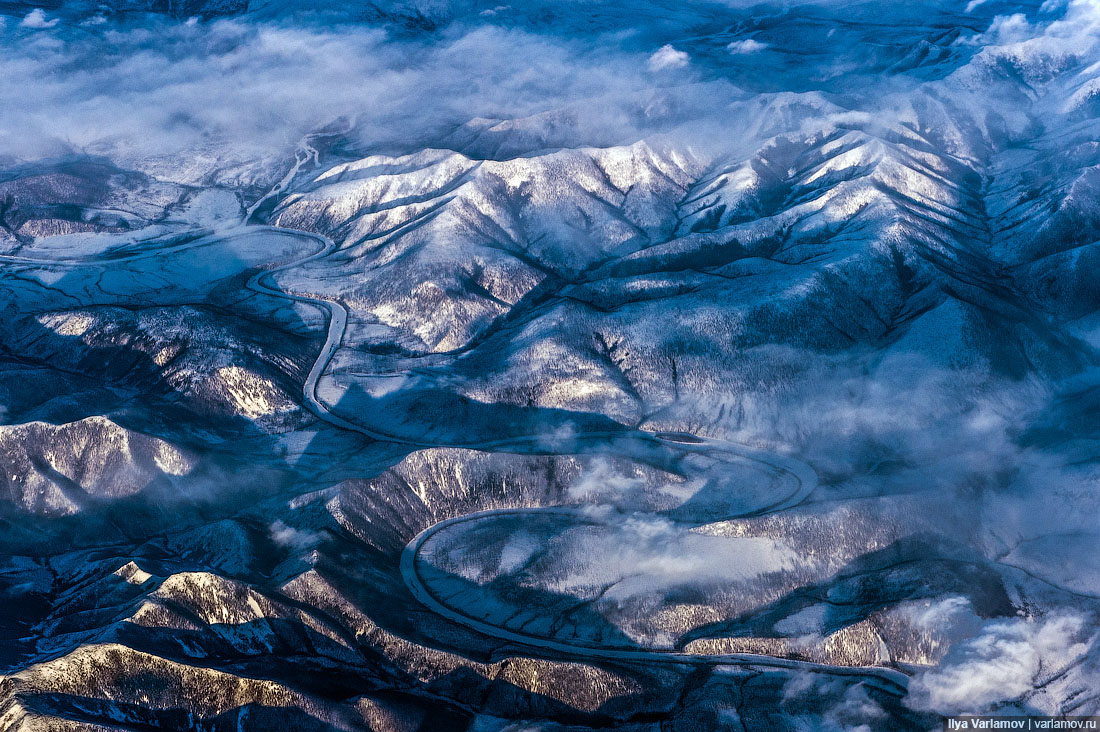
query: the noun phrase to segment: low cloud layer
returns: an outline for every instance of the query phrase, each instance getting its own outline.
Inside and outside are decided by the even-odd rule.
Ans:
[[[1026,697],[1041,680],[1053,677],[1083,656],[1089,649],[1088,636],[1092,631],[1084,618],[1076,615],[1057,615],[1041,619],[1019,619],[990,623],[976,636],[954,646],[940,666],[918,674],[910,686],[908,702],[913,708],[948,715],[989,713],[1002,704],[1019,701],[1026,703]]]
[[[278,545],[299,553],[307,552],[317,548],[322,542],[324,538],[322,534],[315,531],[296,528],[287,524],[280,520],[276,520],[269,527],[271,539]]]
[[[358,143],[368,148],[414,150],[444,140],[457,127],[476,119],[531,119],[535,134],[543,124],[566,124],[580,140],[604,144],[634,141],[651,125],[654,129],[687,123],[730,92],[712,81],[706,90],[681,85],[690,78],[673,75],[662,82],[668,89],[662,93],[634,54],[494,27],[461,29],[429,42],[393,39],[385,30],[355,26],[328,28],[226,20],[205,24],[174,24],[156,20],[152,26],[98,26],[94,32],[78,31],[36,12],[4,33],[0,101],[8,111],[0,131],[0,154],[24,160],[76,151],[107,155],[128,165],[156,169],[150,158],[197,150],[198,158],[168,175],[202,174],[212,167],[239,165],[291,152],[299,136],[342,119],[355,121]],[[655,65],[666,73],[682,71],[682,54],[661,50]],[[560,115],[560,121],[536,119],[547,111]]]
[[[357,142],[366,148],[414,150],[426,144],[443,144],[457,127],[480,119],[516,120],[549,145],[609,145],[675,130],[674,142],[720,149],[734,142],[717,131],[755,125],[737,104],[748,98],[739,81],[724,79],[725,69],[697,63],[693,49],[681,43],[648,42],[649,35],[619,31],[579,39],[541,27],[506,26],[495,14],[469,16],[426,38],[400,36],[389,27],[242,19],[178,23],[166,19],[108,20],[101,15],[73,19],[35,8],[0,31],[0,102],[7,111],[0,132],[0,154],[21,161],[78,151],[108,156],[132,166],[155,171],[172,169],[156,163],[157,157],[187,154],[191,169],[176,166],[175,177],[201,177],[213,169],[247,165],[290,154],[299,136],[343,119],[357,123]],[[1019,14],[996,17],[987,31],[962,37],[958,42],[1019,58],[1089,52],[1098,12],[1091,2],[1076,0],[1033,19]],[[757,38],[718,38],[715,50],[728,57],[755,56],[772,45]],[[866,101],[874,106],[912,84],[884,76],[881,90],[867,90]],[[706,17],[705,6],[688,4],[683,18],[670,16],[669,27]],[[783,69],[773,61],[750,77],[757,84]],[[854,63],[839,46],[829,67]]]

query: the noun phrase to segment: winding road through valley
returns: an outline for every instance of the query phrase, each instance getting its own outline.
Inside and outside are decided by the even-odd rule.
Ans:
[[[579,659],[689,665],[731,665],[769,667],[833,675],[875,677],[896,687],[902,694],[908,685],[908,675],[883,666],[853,667],[823,664],[749,653],[707,655],[666,650],[607,648],[572,643],[517,632],[477,620],[440,602],[423,581],[417,569],[419,553],[425,542],[438,532],[460,523],[507,515],[525,515],[536,511],[580,517],[582,508],[566,507],[494,509],[457,516],[429,526],[412,539],[403,550],[400,560],[400,575],[414,598],[437,615],[489,637]],[[354,431],[374,439],[397,442],[414,447],[456,447],[487,450],[536,444],[540,437],[530,436],[455,445],[419,442],[370,430],[335,414],[317,397],[317,386],[343,339],[348,317],[346,307],[334,300],[289,293],[268,285],[265,281],[270,275],[328,255],[337,248],[332,240],[317,234],[270,226],[262,228],[273,232],[302,236],[320,245],[305,258],[271,268],[254,276],[247,285],[255,291],[316,306],[328,313],[328,328],[325,342],[304,383],[303,398],[311,410],[321,419],[338,427]],[[793,491],[766,504],[726,518],[754,515],[786,509],[801,503],[817,487],[817,476],[808,465],[792,458],[732,442],[689,435],[638,432],[635,437],[692,451],[725,453],[760,463],[793,479]],[[622,437],[623,433],[588,434],[589,438]]]
[[[829,675],[874,677],[905,693],[909,676],[891,668],[837,666],[748,653],[704,655],[671,650],[613,648],[567,643],[560,640],[519,633],[472,618],[440,602],[423,581],[417,569],[420,549],[435,533],[458,524],[511,514],[518,515],[543,512],[580,517],[580,507],[565,506],[530,508],[494,509],[453,517],[425,528],[406,545],[400,558],[400,575],[413,597],[434,614],[496,640],[531,647],[573,659],[687,665],[730,665],[781,668]],[[454,447],[486,451],[540,445],[541,436],[528,436],[450,445],[437,442],[423,442],[373,430],[335,414],[317,395],[318,384],[341,345],[347,327],[348,311],[344,305],[334,299],[288,292],[268,283],[272,275],[328,256],[338,248],[330,238],[309,232],[266,225],[253,225],[189,240],[175,247],[122,254],[111,259],[113,263],[166,254],[236,236],[250,236],[265,232],[309,242],[313,249],[308,255],[266,268],[252,276],[245,286],[260,294],[317,307],[327,314],[326,339],[304,382],[302,396],[306,405],[318,418],[338,428],[359,433],[371,439],[397,443],[415,448]],[[725,517],[734,518],[782,510],[800,504],[817,486],[817,476],[808,465],[789,457],[735,443],[690,435],[634,431],[584,434],[586,439],[629,438],[705,454],[723,453],[752,461],[791,479],[792,490],[750,510]],[[0,261],[50,267],[95,266],[96,257],[37,259],[22,256],[0,255]]]
[[[595,659],[636,663],[684,664],[717,666],[730,665],[777,668],[838,676],[870,676],[883,680],[903,693],[908,685],[909,676],[897,670],[878,666],[838,666],[750,653],[698,654],[674,650],[635,648],[612,648],[582,643],[575,643],[518,632],[482,621],[444,604],[423,581],[418,568],[421,549],[435,534],[459,524],[506,516],[528,516],[534,514],[549,514],[575,517],[580,521],[590,521],[582,507],[565,507],[493,509],[458,516],[436,523],[419,533],[403,550],[400,562],[401,575],[414,597],[435,614],[484,635],[502,641],[520,644],[576,659]]]

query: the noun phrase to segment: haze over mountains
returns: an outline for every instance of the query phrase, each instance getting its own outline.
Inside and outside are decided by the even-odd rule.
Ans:
[[[1100,6],[1090,0],[1031,2],[479,2],[313,3],[185,0],[165,3],[0,3],[0,489],[0,729],[10,730],[930,730],[948,713],[1100,714],[1098,502],[1100,314]]]

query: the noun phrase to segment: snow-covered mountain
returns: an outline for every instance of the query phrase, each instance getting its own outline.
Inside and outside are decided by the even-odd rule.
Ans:
[[[949,713],[1098,714],[1100,556],[1097,552],[1100,272],[1100,10],[1092,0],[1033,2],[491,2],[299,3],[243,2],[0,4],[0,312],[0,730],[488,730],[931,730]]]

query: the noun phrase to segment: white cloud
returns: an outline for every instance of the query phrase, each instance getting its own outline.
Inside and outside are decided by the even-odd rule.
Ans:
[[[29,12],[20,23],[21,27],[36,29],[45,29],[54,27],[59,23],[59,19],[56,18],[48,20],[44,10],[37,8]]]
[[[935,601],[926,601],[905,606],[902,611],[915,628],[925,631],[941,631],[945,629],[961,630],[968,635],[976,634],[980,626],[980,619],[973,613],[970,601],[964,597],[954,596]]]
[[[747,54],[759,52],[767,48],[767,44],[751,39],[746,39],[742,40],[734,41],[725,46],[731,54]]]
[[[0,77],[0,104],[6,111],[0,130],[0,152],[25,160],[82,150],[155,175],[169,170],[173,180],[199,182],[213,169],[248,171],[266,163],[274,167],[301,136],[341,117],[357,120],[362,144],[375,148],[413,150],[436,144],[470,120],[516,120],[531,127],[541,146],[630,144],[658,127],[707,125],[737,92],[723,80],[689,86],[655,87],[643,57],[611,45],[591,46],[492,26],[457,32],[430,45],[394,40],[376,28],[343,26],[328,28],[252,23],[237,19],[195,25],[109,26],[102,32],[54,38],[52,34],[0,40],[5,72]],[[714,140],[713,134],[698,133],[696,140]],[[62,75],[48,72],[58,67],[72,70]]]
[[[603,594],[605,600],[622,603],[644,596],[660,595],[671,588],[718,582],[728,585],[753,579],[765,574],[785,571],[805,564],[805,560],[784,542],[763,537],[720,537],[695,534],[660,516],[638,513],[625,518],[619,517],[594,531],[589,527],[578,527],[559,534],[550,543],[554,551],[563,552],[560,565],[569,569],[552,579],[553,591],[575,594],[585,592],[585,588],[614,583],[614,587]]]
[[[649,60],[649,68],[653,71],[682,68],[688,65],[690,59],[689,55],[685,52],[677,50],[673,46],[666,44],[652,54]]]
[[[1032,689],[1041,671],[1049,673],[1065,667],[1084,654],[1088,647],[1081,639],[1086,623],[1078,616],[1062,615],[1042,620],[1015,619],[988,623],[980,634],[953,647],[940,665],[917,676],[910,685],[907,704],[915,709],[945,714],[981,713],[999,704],[1016,700]]]
[[[631,475],[621,473],[609,459],[600,457],[594,460],[592,464],[568,489],[568,494],[571,499],[577,501],[613,501],[621,503],[628,500],[631,495],[643,489],[645,485],[645,479],[636,472]]]
[[[1004,45],[1026,40],[1036,35],[1036,31],[1022,12],[1006,16],[996,16],[988,30],[979,39],[982,44],[989,44]]]
[[[280,520],[276,520],[270,525],[269,529],[272,540],[277,544],[299,552],[306,552],[318,547],[324,538],[321,533],[309,530],[297,529],[286,524]]]
[[[1051,73],[1071,65],[1083,55],[1094,53],[1100,40],[1100,3],[1095,0],[1071,0],[1065,3],[1044,3],[1039,18],[1033,23],[1026,15],[1019,13],[995,16],[988,29],[982,33],[960,40],[959,43],[984,47],[976,57],[980,63],[984,61],[996,62],[1006,60],[1021,68],[1031,67],[1036,80],[1047,81]],[[1061,13],[1046,21],[1046,17],[1055,12]]]
[[[861,684],[852,685],[840,678],[806,672],[793,672],[783,688],[781,711],[787,711],[788,707],[796,711],[788,716],[788,728],[824,732],[871,732],[872,728],[881,730],[888,715],[868,694],[866,688]]]

